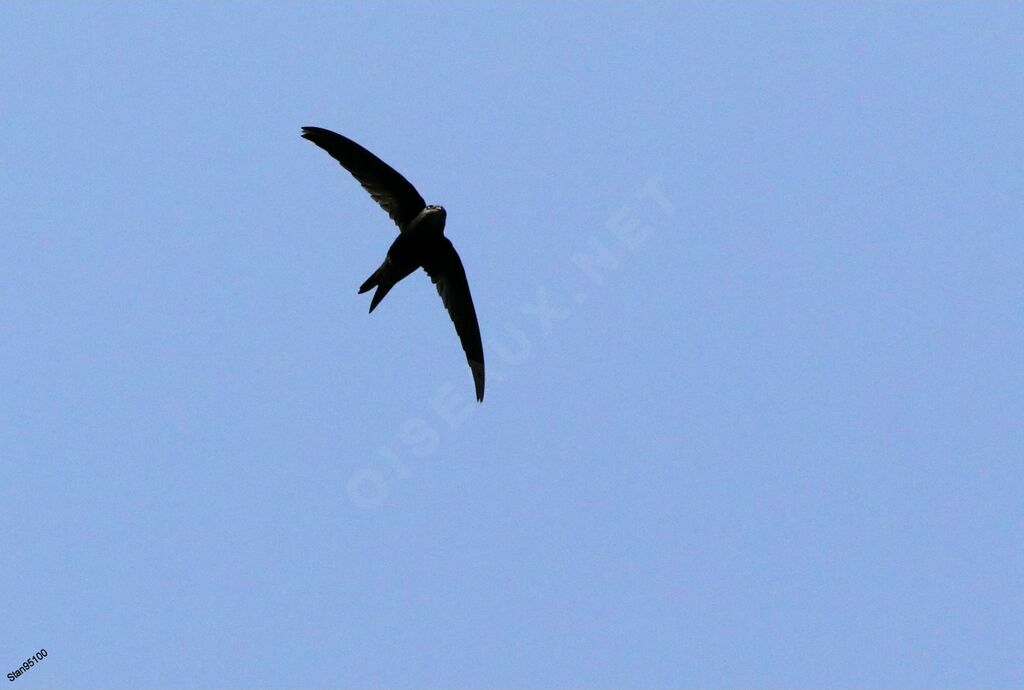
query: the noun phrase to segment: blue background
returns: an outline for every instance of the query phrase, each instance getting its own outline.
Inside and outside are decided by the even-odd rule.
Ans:
[[[50,654],[15,687],[1023,687],[1024,377],[1024,78],[1024,6],[1018,3],[402,5],[4,4],[0,14],[0,667],[4,675],[41,647]],[[468,270],[488,356],[488,395],[478,406],[458,339],[429,280],[420,272],[397,287],[371,317],[356,289],[379,263],[396,230],[352,178],[298,132],[303,124],[333,128],[368,146],[448,211],[448,230]]]

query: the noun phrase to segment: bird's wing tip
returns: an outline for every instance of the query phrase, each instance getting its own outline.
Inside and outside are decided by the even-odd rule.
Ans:
[[[469,363],[473,376],[477,400],[482,403],[484,396],[484,366],[482,361],[478,361],[473,359],[469,359]]]

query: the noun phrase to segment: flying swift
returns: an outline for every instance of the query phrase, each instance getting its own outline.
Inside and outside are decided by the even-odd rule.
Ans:
[[[482,402],[484,393],[484,358],[479,326],[464,267],[453,245],[445,235],[446,211],[441,205],[428,205],[414,187],[400,174],[369,151],[350,139],[326,129],[308,126],[302,128],[301,136],[323,149],[341,164],[388,214],[399,229],[399,234],[389,248],[383,262],[357,291],[361,294],[375,288],[369,307],[371,313],[395,284],[419,268],[423,268],[435,285],[455,327],[473,376],[477,400]]]

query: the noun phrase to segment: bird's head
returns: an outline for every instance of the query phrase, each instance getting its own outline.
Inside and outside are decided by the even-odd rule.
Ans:
[[[430,214],[439,214],[442,219],[446,219],[446,211],[443,206],[432,204],[431,205],[427,205],[425,210]]]

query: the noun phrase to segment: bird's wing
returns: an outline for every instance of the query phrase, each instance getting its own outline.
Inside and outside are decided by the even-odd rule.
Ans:
[[[423,198],[404,177],[369,151],[353,141],[332,131],[316,127],[302,127],[302,136],[326,151],[350,172],[401,229],[426,207]]]
[[[466,275],[460,259],[454,247],[447,238],[442,237],[436,249],[423,260],[423,267],[435,285],[453,322],[473,374],[477,399],[482,402],[484,393],[484,357],[479,327]]]

